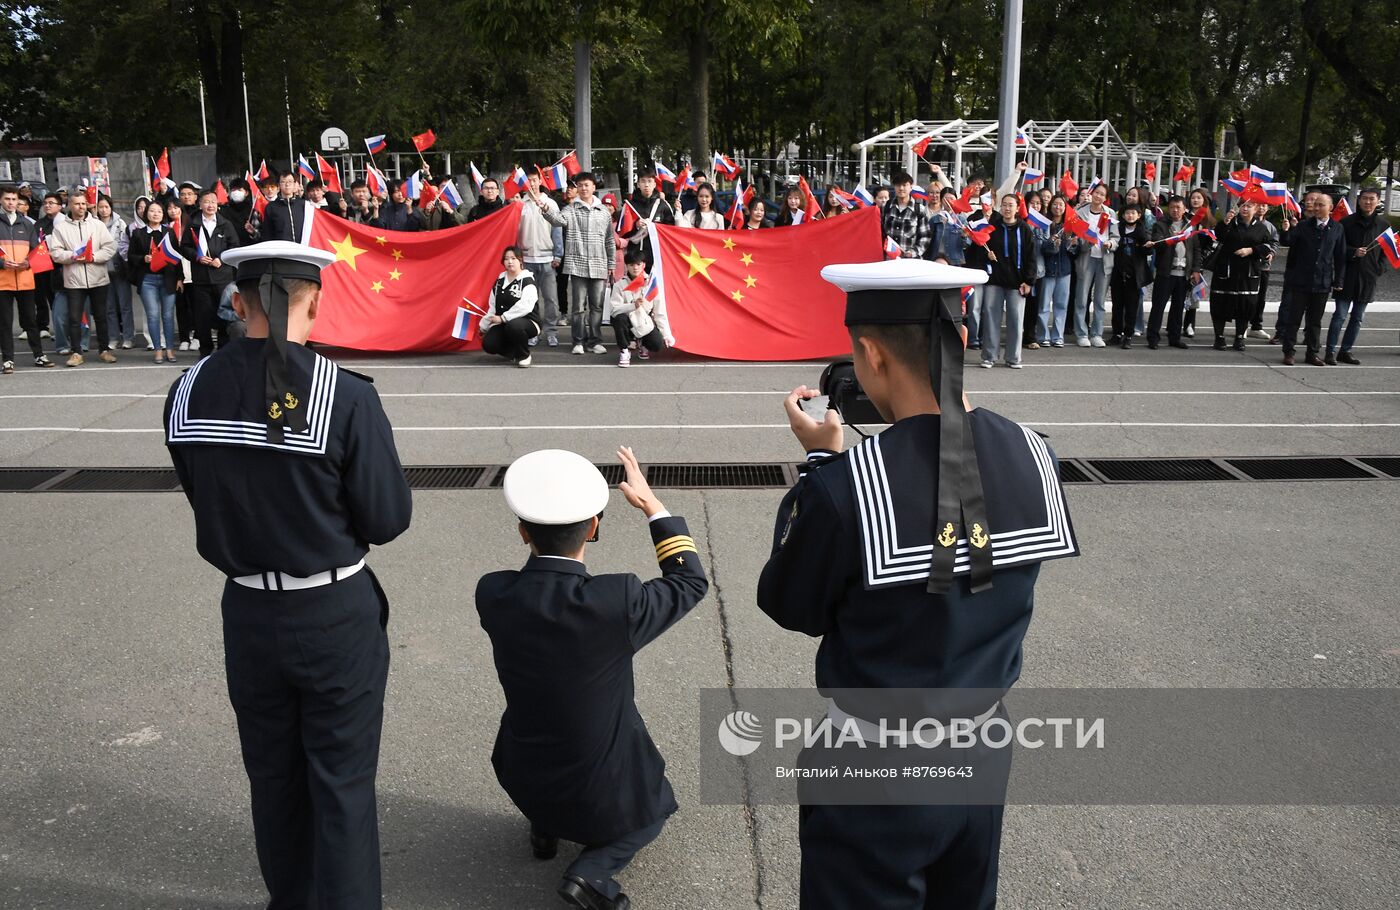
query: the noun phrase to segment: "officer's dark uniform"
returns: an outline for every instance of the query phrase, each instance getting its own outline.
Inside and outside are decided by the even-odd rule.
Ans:
[[[267,358],[273,341],[252,338],[236,339],[185,373],[172,388],[165,409],[167,446],[195,515],[198,553],[227,576],[222,601],[227,679],[249,781],[259,864],[274,908],[379,908],[381,903],[375,781],[388,664],[387,599],[364,559],[371,545],[388,543],[409,527],[411,500],[386,416],[371,384],[301,346],[285,343],[285,298],[271,324],[282,335],[277,419],[269,419]],[[230,259],[254,255],[261,243],[230,254]],[[238,269],[242,281],[256,265],[245,261]],[[305,420],[290,421],[285,418],[298,410]]]
[[[1053,453],[1037,433],[983,408],[961,417],[961,342],[956,340],[943,350],[958,357],[941,375],[944,413],[957,414],[954,432],[971,432],[976,465],[963,464],[954,483],[982,491],[984,503],[954,497],[951,513],[940,503],[940,462],[951,422],[938,415],[911,416],[843,453],[809,452],[809,468],[779,506],[771,557],[762,571],[757,594],[760,608],[784,627],[822,638],[816,661],[816,685],[824,691],[854,688],[983,689],[990,707],[1020,676],[1022,640],[1029,624],[1040,561],[1078,554]],[[987,908],[994,907],[1002,806],[914,805],[847,806],[803,804],[800,817],[802,908]],[[860,719],[864,706],[835,693],[836,708]],[[864,312],[849,307],[847,323],[875,322],[867,299]],[[897,294],[888,304],[893,311],[906,303]]]
[[[660,756],[634,703],[633,655],[677,622],[703,598],[709,584],[683,518],[666,516],[649,523],[663,577],[644,582],[632,574],[590,576],[581,562],[555,557],[532,556],[521,570],[485,574],[477,585],[476,602],[482,626],[491,638],[495,663],[507,702],[492,757],[499,782],[537,831],[587,846],[570,870],[612,900],[619,895],[613,878],[642,846],[654,839],[677,805]]]

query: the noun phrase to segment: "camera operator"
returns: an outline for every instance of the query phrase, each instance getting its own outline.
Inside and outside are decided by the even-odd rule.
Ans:
[[[1017,679],[1041,561],[1078,554],[1053,455],[1037,433],[985,409],[970,410],[962,393],[963,348],[962,286],[986,281],[985,273],[914,259],[826,267],[822,276],[847,292],[846,324],[851,333],[855,379],[890,427],[844,452],[842,420],[831,410],[820,423],[800,408],[817,393],[803,386],[786,396],[785,409],[794,434],[808,455],[807,470],[779,507],[771,552],[758,584],[758,606],[783,627],[822,638],[814,668],[817,687],[832,697],[828,715],[839,728],[870,706],[870,696],[833,690],[898,688],[928,690],[967,689],[992,690],[969,714],[977,723],[1006,714],[998,699]],[[800,789],[801,903],[805,909],[921,906],[929,899],[951,908],[991,907],[995,899],[1003,805],[837,805]]]

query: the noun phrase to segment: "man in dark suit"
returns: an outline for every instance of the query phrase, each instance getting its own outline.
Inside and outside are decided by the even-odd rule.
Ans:
[[[180,241],[180,252],[191,264],[190,300],[201,357],[210,355],[215,349],[214,330],[218,331],[218,347],[228,342],[228,334],[217,313],[223,289],[235,279],[234,267],[224,263],[221,256],[241,245],[235,226],[218,211],[219,204],[214,190],[202,190],[198,197],[197,215],[184,226]]]
[[[307,207],[311,204],[305,199],[296,197],[297,177],[294,171],[284,171],[278,177],[279,196],[266,205],[259,237],[262,241],[277,240],[304,242],[304,225]]]
[[[1321,356],[1321,321],[1329,294],[1341,291],[1346,271],[1346,244],[1341,223],[1331,220],[1333,199],[1325,193],[1315,191],[1306,195],[1304,202],[1306,217],[1297,223],[1284,220],[1280,243],[1290,248],[1283,282],[1293,298],[1284,321],[1280,326],[1284,365],[1293,365],[1298,328],[1303,319],[1308,365],[1325,366]]]
[[[709,585],[685,520],[670,515],[650,489],[630,448],[618,450],[627,475],[620,488],[628,503],[647,515],[662,577],[644,582],[632,574],[590,576],[583,563],[586,542],[596,540],[599,522],[608,500],[608,485],[597,468],[577,454],[558,450],[534,451],[511,464],[504,479],[504,494],[531,554],[522,570],[484,574],[475,591],[480,622],[492,641],[494,660],[507,702],[492,757],[499,782],[531,824],[531,843],[536,858],[553,859],[559,837],[585,845],[557,888],[570,905],[593,910],[626,910],[631,904],[614,879],[641,848],[656,838],[677,805],[660,756],[634,703],[632,655],[678,621],[702,599]]]
[[[1188,348],[1190,344],[1182,339],[1184,304],[1193,283],[1200,280],[1199,245],[1194,236],[1168,242],[1169,238],[1175,238],[1190,228],[1185,201],[1180,195],[1173,195],[1167,205],[1166,217],[1156,221],[1150,233],[1150,241],[1143,246],[1154,251],[1155,278],[1152,287],[1152,301],[1147,330],[1148,349],[1158,349],[1164,313],[1167,318],[1167,333],[1170,346],[1178,348]]]

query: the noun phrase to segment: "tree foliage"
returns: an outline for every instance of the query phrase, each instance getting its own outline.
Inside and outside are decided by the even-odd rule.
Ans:
[[[1003,5],[993,0],[580,0],[334,0],[314,5],[278,0],[32,0],[4,5],[0,25],[0,126],[6,138],[52,138],[66,155],[201,142],[200,81],[204,82],[207,119],[224,169],[235,170],[246,156],[242,85],[246,74],[254,157],[285,158],[288,105],[296,147],[306,149],[326,126],[340,126],[353,138],[386,131],[401,149],[409,135],[432,127],[442,147],[479,153],[501,168],[516,148],[571,145],[574,41],[592,46],[594,145],[636,146],[672,160],[686,153],[705,161],[712,146],[773,158],[796,146],[803,156],[848,155],[852,142],[909,119],[996,118]],[[1400,152],[1400,6],[1368,0],[1186,0],[1041,0],[1024,5],[1022,118],[1112,120],[1126,141],[1174,141],[1193,154],[1214,155],[1227,128],[1245,155],[1284,170],[1297,156],[1307,74],[1316,71],[1305,159],[1339,156],[1357,176]]]

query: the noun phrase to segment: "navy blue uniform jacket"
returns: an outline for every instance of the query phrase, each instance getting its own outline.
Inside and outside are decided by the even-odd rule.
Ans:
[[[649,523],[663,577],[644,582],[633,574],[590,575],[580,561],[532,556],[522,570],[487,573],[477,582],[476,605],[482,626],[491,638],[495,663],[507,702],[492,757],[499,782],[523,814],[542,832],[582,844],[603,844],[662,820],[678,808],[660,756],[634,703],[633,655],[679,620],[703,598],[709,585],[683,518],[665,516]]]

